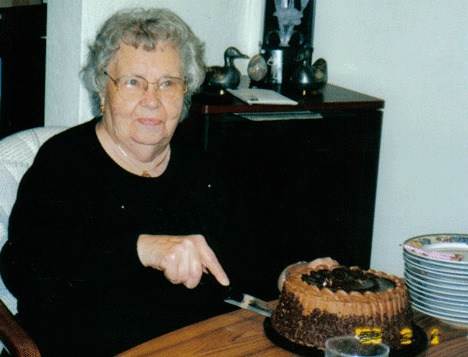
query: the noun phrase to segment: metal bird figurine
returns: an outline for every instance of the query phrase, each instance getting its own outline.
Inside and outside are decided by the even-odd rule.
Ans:
[[[240,78],[241,76],[239,71],[234,64],[234,60],[240,58],[248,60],[249,56],[242,54],[236,47],[230,47],[225,50],[224,57],[224,66],[212,66],[207,68],[205,81],[203,86],[208,89],[224,89],[229,88],[233,89],[237,88],[240,82]]]
[[[317,89],[323,86],[327,83],[328,78],[327,67],[327,62],[322,58],[320,58],[310,65],[310,51],[306,49],[296,57],[295,61],[302,62],[295,71],[290,79],[291,85],[297,89],[302,90],[310,90]]]

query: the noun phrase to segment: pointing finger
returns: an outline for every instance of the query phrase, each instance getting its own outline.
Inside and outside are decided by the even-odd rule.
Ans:
[[[227,275],[218,260],[215,254],[209,246],[205,243],[200,246],[200,251],[199,251],[202,263],[213,275],[220,284],[227,287],[230,283],[229,279]]]

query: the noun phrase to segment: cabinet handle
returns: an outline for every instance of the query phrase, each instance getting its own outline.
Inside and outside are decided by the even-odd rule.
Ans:
[[[322,114],[318,112],[308,111],[293,111],[289,112],[265,112],[243,113],[234,113],[234,114],[242,117],[249,120],[256,121],[264,121],[287,120],[293,120],[304,119],[308,120],[313,119],[323,119]]]

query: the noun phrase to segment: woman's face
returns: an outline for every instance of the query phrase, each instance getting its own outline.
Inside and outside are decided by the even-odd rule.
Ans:
[[[166,146],[170,141],[179,121],[183,106],[183,94],[168,98],[160,93],[155,85],[149,84],[148,90],[142,94],[140,98],[129,98],[122,95],[113,81],[109,78],[105,92],[100,96],[105,109],[104,127],[114,139],[126,146],[134,147],[139,144],[161,146]],[[108,75],[115,80],[130,75],[136,75],[144,78],[150,83],[154,83],[165,77],[174,77],[183,78],[179,54],[169,42],[161,41],[153,52],[122,44],[116,55],[110,63],[107,70]]]

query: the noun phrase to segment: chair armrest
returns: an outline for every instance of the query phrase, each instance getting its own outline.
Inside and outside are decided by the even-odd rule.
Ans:
[[[10,353],[14,356],[40,357],[40,353],[36,345],[14,318],[14,316],[0,299],[0,338]]]

